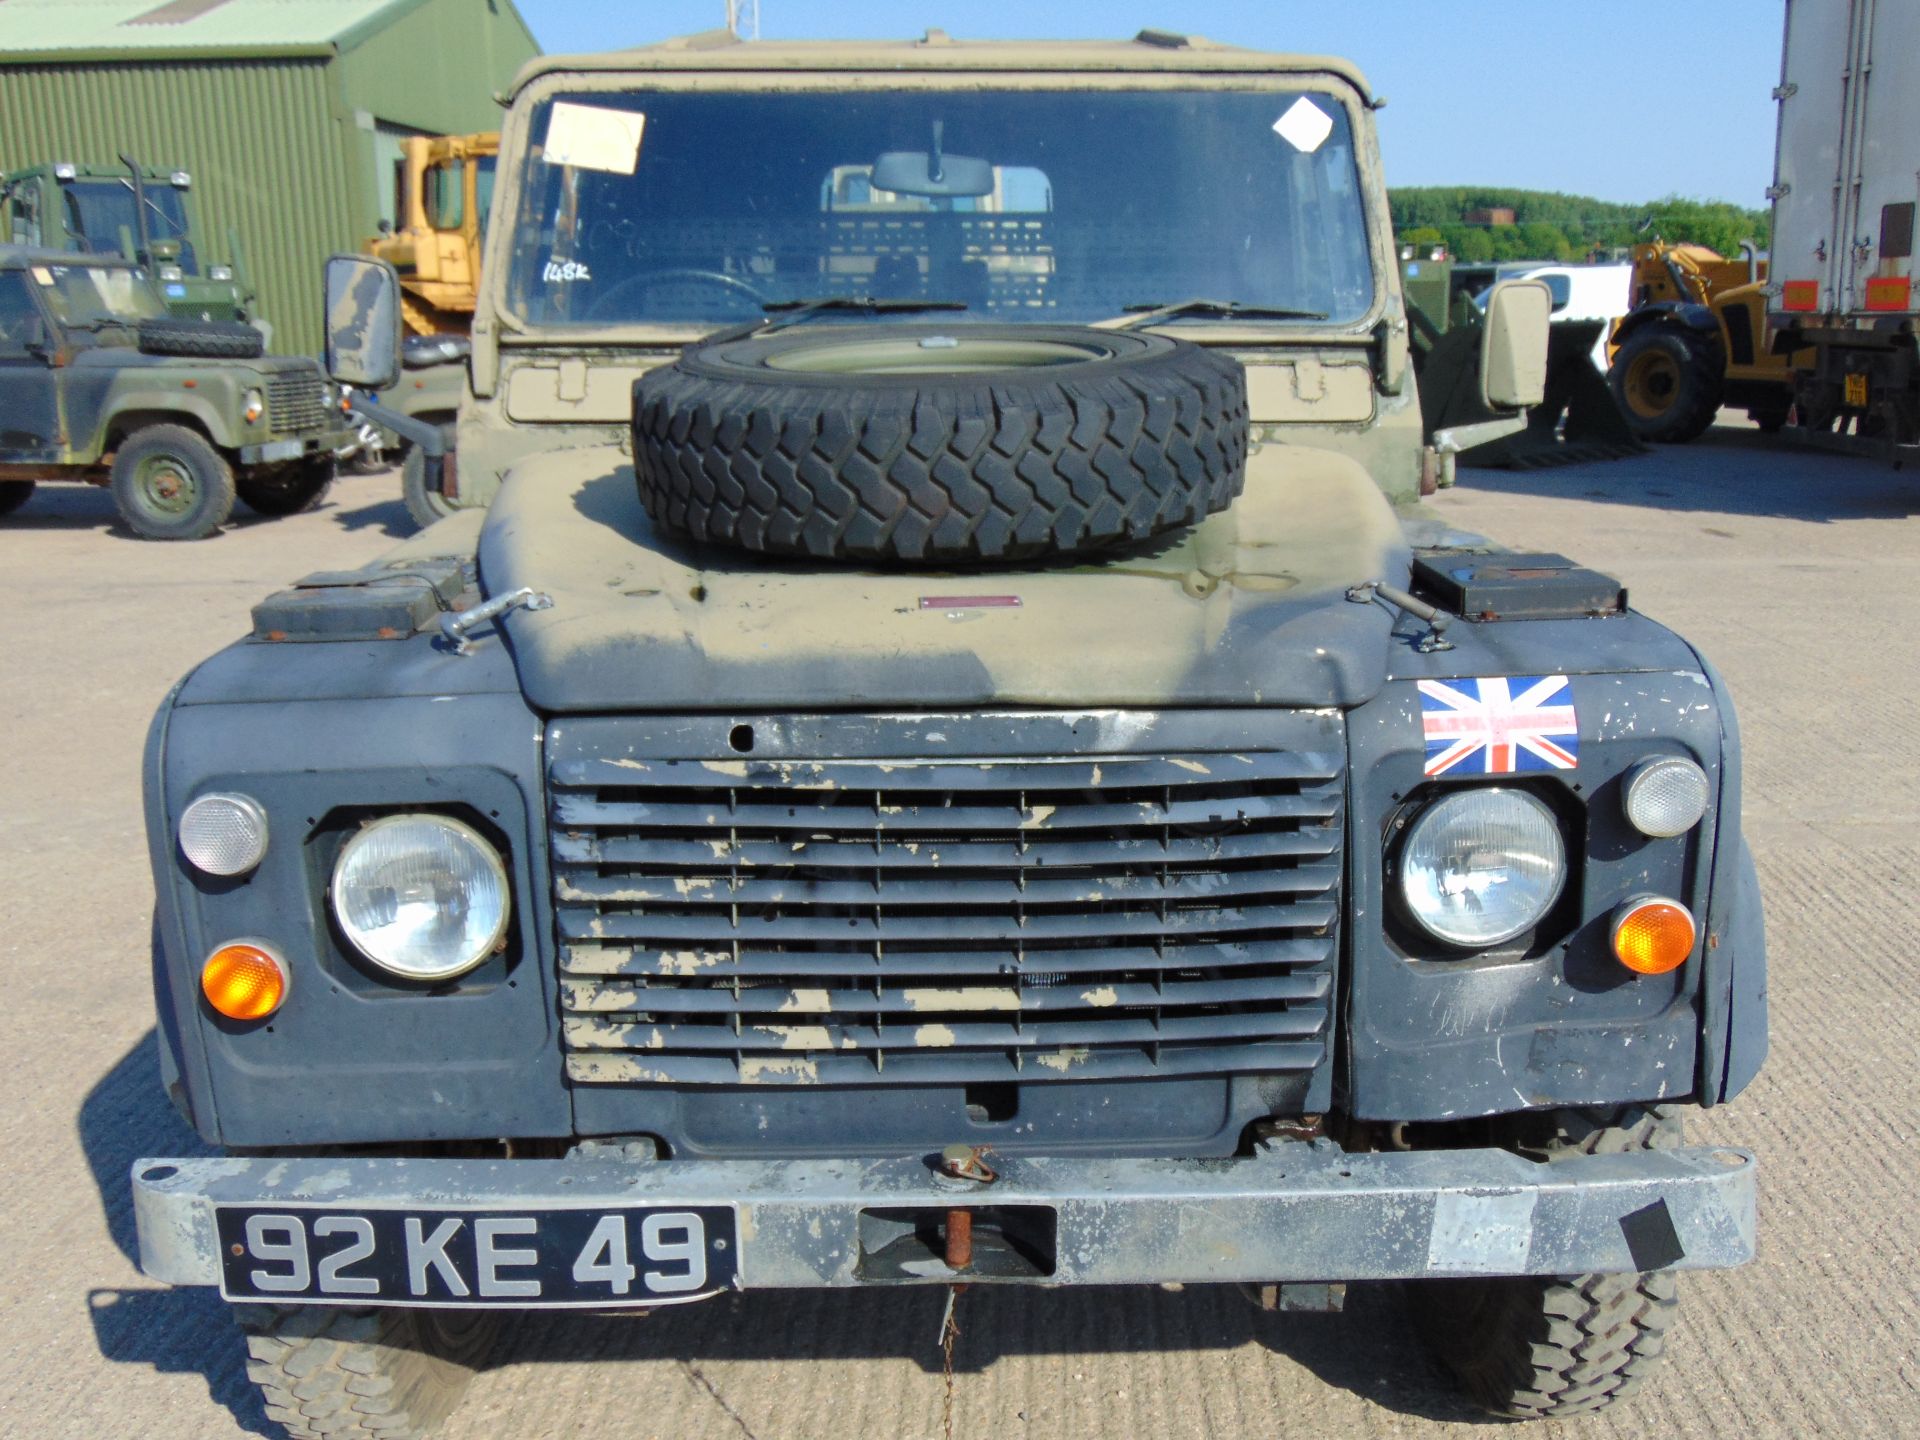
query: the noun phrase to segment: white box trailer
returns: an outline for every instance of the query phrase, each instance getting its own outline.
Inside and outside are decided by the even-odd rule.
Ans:
[[[1811,364],[1797,367],[1796,398],[1801,430],[1820,435],[1847,431],[1903,446],[1920,445],[1920,364],[1916,364],[1914,329],[1920,307],[1912,276],[1916,207],[1920,199],[1920,4],[1912,0],[1787,0],[1775,168],[1769,302],[1776,351],[1811,349]]]

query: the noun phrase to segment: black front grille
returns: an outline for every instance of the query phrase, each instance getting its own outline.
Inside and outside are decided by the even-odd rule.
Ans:
[[[326,426],[329,410],[322,376],[313,372],[294,372],[271,375],[267,381],[268,424],[275,433],[298,433],[321,430]]]
[[[1027,760],[932,761],[658,760],[556,753],[549,769],[566,1065],[574,1082],[763,1084],[959,1083],[1312,1071],[1327,1053],[1342,838],[1342,788],[1337,754],[1250,752]]]

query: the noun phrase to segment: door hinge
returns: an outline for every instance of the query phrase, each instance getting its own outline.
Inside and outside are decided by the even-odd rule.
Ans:
[[[1777,101],[1784,101],[1797,93],[1798,87],[1796,83],[1788,82],[1774,88],[1771,92],[1771,97]]]
[[[1791,189],[1790,183],[1778,183],[1768,187],[1764,192],[1765,198],[1771,201],[1777,201],[1790,193]]]

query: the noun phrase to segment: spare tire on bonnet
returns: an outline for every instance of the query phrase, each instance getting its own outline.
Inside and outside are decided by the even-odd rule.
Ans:
[[[966,563],[1066,554],[1140,540],[1226,508],[1242,489],[1249,440],[1245,377],[1239,364],[1221,353],[1156,334],[1051,326],[839,326],[823,324],[697,347],[635,384],[634,467],[642,500],[658,525],[681,536],[765,553],[875,562]]]
[[[246,359],[258,357],[264,353],[264,336],[257,328],[240,322],[204,321],[173,317],[155,317],[141,320],[137,329],[137,346],[142,353],[161,356]]]

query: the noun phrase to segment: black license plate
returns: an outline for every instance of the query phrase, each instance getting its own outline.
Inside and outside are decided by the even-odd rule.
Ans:
[[[703,1298],[735,1285],[739,1262],[735,1214],[730,1206],[500,1210],[383,1209],[302,1205],[217,1205],[216,1222],[223,1264],[221,1293],[231,1300],[475,1308],[526,1308],[651,1306]]]

